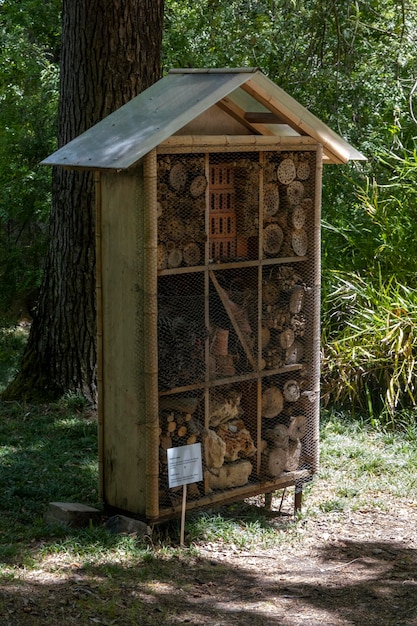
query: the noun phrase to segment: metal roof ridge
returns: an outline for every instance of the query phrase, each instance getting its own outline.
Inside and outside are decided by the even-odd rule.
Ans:
[[[261,68],[257,67],[247,67],[233,68],[228,67],[224,68],[171,68],[168,72],[168,74],[211,74],[220,73],[224,74],[231,73],[251,73],[262,72]]]

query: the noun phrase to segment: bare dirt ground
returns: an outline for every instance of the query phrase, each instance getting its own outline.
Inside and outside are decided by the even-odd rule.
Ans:
[[[87,566],[70,559],[57,561],[57,556],[46,557],[40,570],[20,570],[0,583],[0,604],[1,624],[5,626],[111,625],[124,626],[206,625],[215,626],[417,626],[417,504],[413,501],[397,501],[396,507],[386,512],[373,509],[371,502],[368,510],[325,513],[293,523],[290,517],[268,512],[269,523],[279,528],[288,527],[288,537],[271,548],[247,549],[220,542],[203,543],[172,556],[157,555],[145,563],[106,563]],[[279,508],[274,499],[273,508]]]

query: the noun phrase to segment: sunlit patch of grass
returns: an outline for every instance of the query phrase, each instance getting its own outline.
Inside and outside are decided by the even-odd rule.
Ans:
[[[367,506],[372,502],[372,506],[383,509],[391,508],[392,498],[410,497],[416,486],[417,448],[413,435],[413,428],[410,437],[406,430],[394,432],[383,429],[375,429],[365,422],[354,421],[342,415],[326,415],[322,425],[321,468],[318,480],[318,489],[327,492],[326,501],[338,500],[342,497],[346,508],[357,510]]]
[[[260,516],[258,520],[247,520],[233,517],[229,518],[217,513],[201,513],[188,522],[187,531],[189,541],[210,542],[222,542],[238,549],[242,549],[249,550],[260,545],[264,547],[276,545],[279,540],[277,531]]]

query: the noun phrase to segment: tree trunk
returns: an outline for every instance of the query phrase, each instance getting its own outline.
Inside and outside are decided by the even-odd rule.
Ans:
[[[68,390],[80,392],[95,402],[96,394],[95,234],[94,229],[94,174],[89,172],[69,171],[55,167],[53,174],[53,197],[50,224],[50,238],[38,304],[20,371],[3,395],[5,399],[20,398],[32,401],[56,397]],[[159,79],[161,68],[161,48],[163,21],[163,0],[64,0],[58,142],[60,147],[108,115]]]

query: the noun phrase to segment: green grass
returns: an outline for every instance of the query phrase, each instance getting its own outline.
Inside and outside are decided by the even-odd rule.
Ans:
[[[157,528],[152,537],[139,540],[131,536],[114,536],[101,526],[71,531],[58,525],[49,525],[44,522],[43,515],[50,501],[71,501],[98,506],[97,426],[85,407],[72,398],[66,398],[54,405],[29,406],[12,403],[0,403],[0,575],[8,576],[15,567],[36,568],[46,559],[54,557],[59,567],[69,561],[78,563],[88,569],[103,567],[109,576],[121,575],[120,563],[127,567],[141,562],[144,577],[157,572],[159,560],[176,558],[185,553],[178,548],[179,530],[178,520]],[[368,424],[350,420],[343,414],[327,413],[323,416],[321,438],[321,469],[317,478],[305,488],[303,512],[299,515],[269,516],[258,506],[260,498],[187,516],[186,533],[189,557],[198,552],[198,546],[216,541],[238,550],[250,550],[275,546],[283,541],[296,541],[304,520],[316,517],[342,514],[346,511],[374,508],[389,510],[403,500],[413,499],[417,486],[417,427],[413,413],[403,417],[403,427],[398,431],[376,429]],[[292,512],[292,490],[288,490],[282,511]]]
[[[16,373],[23,350],[27,339],[28,333],[27,329],[10,325],[0,319],[0,393],[4,390],[9,382]]]
[[[14,403],[2,403],[0,407],[0,483],[2,487],[0,495],[0,558],[10,559],[14,555],[28,553],[25,546],[60,530],[48,528],[43,521],[43,515],[50,501],[77,501],[94,505],[98,502],[97,483],[97,426],[95,421],[70,412],[63,406],[27,406]]]
[[[395,432],[372,428],[368,424],[351,421],[343,415],[327,414],[322,418],[321,473],[305,490],[303,512],[293,517],[293,489],[289,489],[282,503],[282,515],[267,512],[260,506],[262,495],[230,506],[186,515],[186,549],[179,546],[180,525],[178,519],[154,529],[152,536],[139,539],[132,535],[112,535],[102,525],[79,529],[45,524],[43,515],[50,501],[65,500],[100,506],[98,499],[97,426],[87,408],[71,396],[54,405],[34,406],[0,402],[0,588],[5,594],[1,611],[13,619],[20,613],[17,623],[25,623],[27,616],[51,626],[70,610],[77,620],[64,623],[142,624],[149,626],[172,623],[172,616],[183,610],[191,624],[193,611],[208,610],[204,595],[193,604],[201,590],[209,589],[209,603],[234,575],[219,556],[224,552],[244,556],[248,554],[274,559],[284,545],[298,555],[315,522],[331,531],[333,521],[344,520],[351,510],[393,510],[414,499],[416,487],[417,441],[412,415],[404,416],[402,430]],[[184,609],[184,595],[191,599]],[[32,598],[34,603],[27,605],[25,598]],[[242,571],[244,589],[246,574]]]

